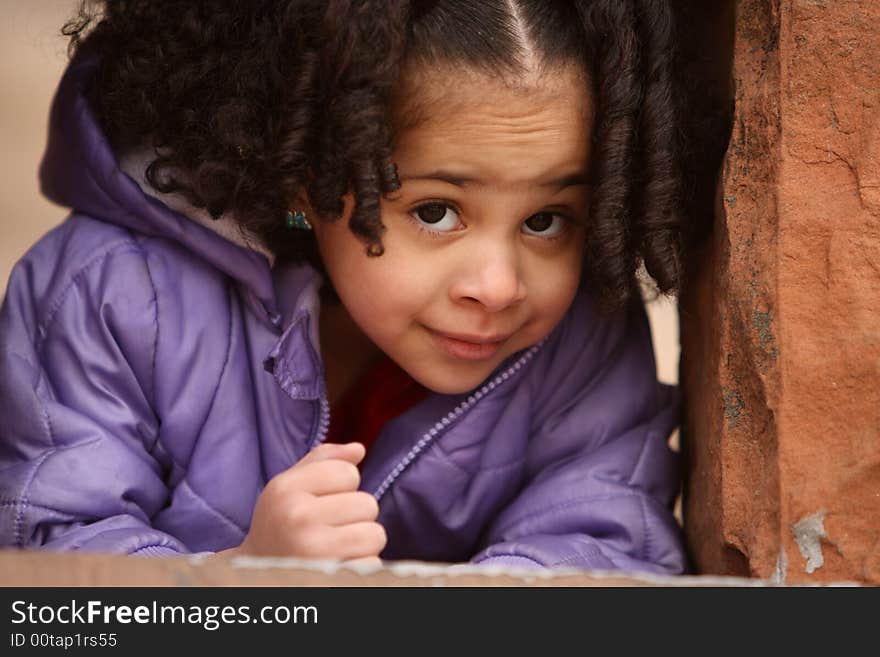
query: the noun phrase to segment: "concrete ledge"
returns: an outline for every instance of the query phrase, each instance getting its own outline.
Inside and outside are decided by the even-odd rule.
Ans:
[[[38,551],[0,550],[0,586],[48,587],[93,586],[112,587],[151,586],[170,587],[234,586],[339,587],[711,587],[767,587],[776,585],[769,580],[697,576],[665,577],[598,571],[509,569],[487,566],[430,564],[418,562],[391,562],[380,567],[342,565],[336,562],[273,558],[240,557],[227,560],[196,555],[166,558],[135,557],[89,553],[53,553]]]

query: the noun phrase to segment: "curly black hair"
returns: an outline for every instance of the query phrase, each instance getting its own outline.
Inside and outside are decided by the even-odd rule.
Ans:
[[[521,72],[527,54],[548,66],[578,63],[586,70],[594,95],[592,189],[583,270],[606,307],[618,308],[634,296],[637,270],[642,262],[661,292],[675,292],[681,281],[682,175],[675,76],[674,23],[668,0],[255,0],[188,0],[85,0],[76,16],[64,26],[72,56],[97,56],[99,66],[89,91],[91,106],[117,152],[146,145],[156,150],[146,178],[158,192],[178,192],[216,217],[229,212],[247,230],[260,237],[279,260],[318,260],[312,237],[283,228],[290,200],[304,192],[321,219],[334,220],[343,213],[343,196],[352,191],[356,203],[348,225],[372,255],[382,255],[380,199],[400,187],[393,160],[392,98],[404,65],[450,63],[500,75]]]

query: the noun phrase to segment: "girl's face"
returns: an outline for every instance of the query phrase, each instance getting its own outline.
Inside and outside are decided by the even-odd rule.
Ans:
[[[586,217],[591,112],[587,80],[575,67],[535,77],[514,86],[478,73],[407,74],[403,88],[405,115],[418,119],[399,131],[393,155],[403,187],[382,205],[384,255],[368,258],[364,244],[346,227],[352,201],[348,199],[346,216],[335,222],[315,222],[316,236],[326,270],[349,316],[368,339],[423,385],[439,393],[456,394],[474,389],[507,357],[540,341],[555,327],[570,305],[580,280]]]

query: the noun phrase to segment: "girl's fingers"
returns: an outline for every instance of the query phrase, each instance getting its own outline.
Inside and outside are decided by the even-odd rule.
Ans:
[[[381,568],[382,564],[382,560],[377,556],[372,556],[347,560],[343,562],[345,566],[350,566],[357,568],[367,567],[371,569]]]
[[[360,473],[356,466],[363,460],[366,450],[362,443],[349,443],[343,444],[325,443],[312,450],[290,468],[275,477],[269,484],[284,496],[297,492],[303,492],[315,495],[323,495],[356,490],[360,482]]]
[[[385,530],[378,522],[358,522],[342,526],[327,528],[326,537],[329,549],[329,553],[342,560],[350,560],[376,556],[383,550],[387,542],[387,536]]]
[[[333,443],[324,443],[316,447],[309,452],[293,466],[294,468],[311,463],[331,459],[345,461],[356,465],[362,461],[366,453],[366,448],[362,443],[354,442],[341,444]]]
[[[336,527],[361,522],[373,521],[377,518],[379,509],[378,503],[374,496],[364,491],[356,491],[323,496],[315,499],[312,508],[312,517],[322,524]]]
[[[357,466],[348,461],[333,459],[328,459],[306,463],[302,461],[277,477],[276,487],[285,498],[297,493],[307,493],[311,495],[318,496],[356,491],[360,483],[360,473]]]

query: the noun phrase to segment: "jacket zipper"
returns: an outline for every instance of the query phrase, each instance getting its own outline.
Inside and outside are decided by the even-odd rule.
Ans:
[[[395,467],[373,494],[380,501],[384,495],[402,473],[430,443],[434,441],[439,434],[460,417],[472,406],[483,397],[505,382],[525,365],[544,344],[544,339],[531,348],[514,363],[504,371],[485,384],[477,391],[471,395],[432,427],[429,431],[425,433],[417,443]]]
[[[310,447],[310,450],[321,444],[325,441],[327,433],[329,429],[330,419],[330,407],[329,402],[325,393],[322,393],[319,400],[320,408],[320,416],[318,430]]]

